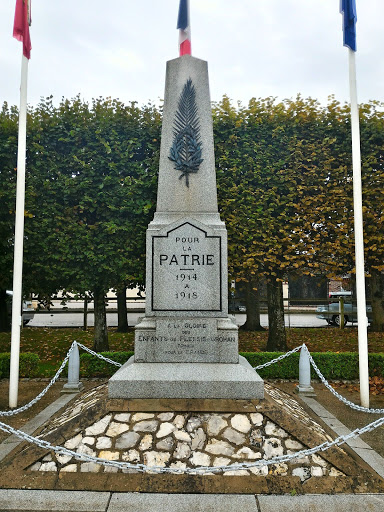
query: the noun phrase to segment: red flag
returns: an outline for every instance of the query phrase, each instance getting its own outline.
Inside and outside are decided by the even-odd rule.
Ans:
[[[15,16],[14,21],[13,36],[18,40],[23,42],[23,55],[28,59],[30,59],[31,43],[29,31],[29,21],[30,17],[28,11],[28,0],[16,0]]]
[[[189,5],[188,0],[180,0],[177,27],[179,30],[179,40],[180,56],[187,55],[191,55],[191,33],[189,19]]]

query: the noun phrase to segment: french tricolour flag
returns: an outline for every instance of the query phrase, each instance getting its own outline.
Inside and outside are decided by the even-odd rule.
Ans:
[[[177,27],[179,30],[179,38],[180,56],[187,55],[191,55],[191,33],[189,19],[189,0],[180,0],[178,18]]]

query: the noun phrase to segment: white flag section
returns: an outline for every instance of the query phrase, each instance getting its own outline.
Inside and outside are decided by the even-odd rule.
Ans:
[[[355,52],[348,48],[349,58],[349,78],[351,110],[352,150],[353,180],[354,216],[355,250],[356,284],[358,332],[359,368],[360,390],[360,398],[362,406],[369,408],[369,382],[367,329],[368,323],[366,309],[365,274],[364,265],[363,211],[362,208],[362,190],[361,167],[359,114],[357,99]]]
[[[12,313],[11,340],[10,377],[9,392],[9,407],[14,409],[17,405],[18,395],[19,365],[20,341],[20,333],[22,322],[22,280],[23,258],[24,223],[25,189],[26,149],[26,133],[27,99],[28,59],[23,54],[22,59],[21,74],[20,101],[18,140],[17,169],[16,205],[15,228],[14,251],[13,286]]]

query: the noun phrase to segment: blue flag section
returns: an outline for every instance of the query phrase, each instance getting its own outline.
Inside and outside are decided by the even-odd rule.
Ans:
[[[340,11],[343,16],[343,44],[351,49],[351,50],[356,51],[356,23],[357,19],[356,8],[356,0],[341,0]]]
[[[178,27],[175,28],[184,30],[189,25],[188,14],[188,0],[180,0],[178,17],[177,26]]]

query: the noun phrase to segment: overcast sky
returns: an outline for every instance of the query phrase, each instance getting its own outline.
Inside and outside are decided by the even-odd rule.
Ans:
[[[253,97],[276,96],[280,99],[296,97],[297,93],[319,99],[323,104],[332,93],[342,102],[349,100],[348,77],[348,50],[342,46],[342,17],[339,11],[339,0],[190,0],[193,56],[209,61],[211,99],[218,102],[225,93],[234,100],[246,103]],[[138,101],[140,105],[149,101],[157,102],[164,96],[165,62],[178,56],[178,33],[176,25],[179,0],[32,0],[32,52],[29,66],[28,103],[36,105],[41,98],[52,94],[57,103],[62,97],[71,98],[78,94],[85,100],[100,96],[118,98],[124,102]],[[384,101],[384,0],[357,0],[357,81],[359,101],[377,100]],[[12,37],[15,0],[0,0],[0,103],[19,104],[20,69],[22,45]]]

